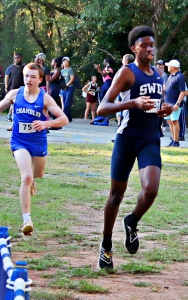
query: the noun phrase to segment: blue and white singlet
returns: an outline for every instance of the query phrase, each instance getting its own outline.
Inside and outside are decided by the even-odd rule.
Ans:
[[[160,137],[159,124],[159,116],[155,113],[147,113],[137,108],[132,108],[123,111],[123,119],[116,133],[122,134],[125,130],[127,135],[135,136],[139,137],[148,138],[153,138]],[[135,65],[135,63],[132,63],[126,66],[133,72],[135,77],[135,81],[133,85],[130,90],[120,93],[121,99],[122,97],[122,102],[126,102],[132,99],[137,98],[141,96],[150,96],[151,99],[162,99],[162,87],[163,87],[161,75],[156,71],[154,67],[151,67],[154,73],[150,76],[146,74]]]
[[[43,139],[45,143],[47,137],[46,133],[46,129],[45,129],[41,131],[35,131],[32,126],[33,121],[38,120],[42,121],[46,121],[47,117],[45,116],[43,112],[44,106],[44,97],[45,91],[41,89],[39,94],[35,102],[31,103],[28,102],[24,97],[24,86],[22,86],[18,91],[13,107],[14,118],[13,119],[13,127],[11,139],[12,140],[20,142],[24,144],[24,142],[28,143],[33,144],[39,140],[39,138],[41,142]]]

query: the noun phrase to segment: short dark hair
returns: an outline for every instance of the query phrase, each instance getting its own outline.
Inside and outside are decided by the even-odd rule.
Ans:
[[[18,57],[22,58],[22,54],[20,53],[16,53],[15,52],[14,57],[16,56],[20,56]]]
[[[138,39],[142,37],[149,36],[153,37],[154,39],[154,32],[150,27],[146,26],[138,26],[134,27],[129,33],[128,38],[129,47],[133,46]]]
[[[30,64],[29,62],[26,66],[25,64],[24,70],[26,68],[33,70],[37,70],[39,74],[39,78],[43,78],[44,76],[44,68],[40,65],[36,63],[32,62]]]

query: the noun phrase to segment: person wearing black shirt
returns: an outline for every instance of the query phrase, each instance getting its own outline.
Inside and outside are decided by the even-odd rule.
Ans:
[[[9,90],[20,88],[18,87],[24,86],[23,75],[23,69],[25,65],[22,60],[22,54],[18,53],[17,52],[14,56],[14,64],[10,65],[6,70],[5,75],[5,93],[8,93]],[[12,106],[11,104],[7,118],[8,121],[12,121]],[[12,130],[12,127],[6,130],[10,131]]]

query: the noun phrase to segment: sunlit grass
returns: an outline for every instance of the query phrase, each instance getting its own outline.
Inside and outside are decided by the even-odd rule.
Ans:
[[[32,201],[32,217],[34,224],[34,235],[28,238],[23,238],[20,233],[20,227],[22,219],[18,193],[20,182],[20,175],[11,153],[8,141],[0,140],[0,174],[1,178],[0,195],[0,215],[1,225],[9,227],[9,231],[12,238],[12,256],[14,261],[18,252],[23,254],[23,259],[27,261],[29,270],[36,270],[38,276],[42,276],[46,281],[45,291],[38,291],[36,282],[32,289],[31,299],[74,299],[74,292],[97,293],[108,293],[108,288],[93,283],[92,281],[112,273],[142,274],[159,273],[169,264],[176,262],[184,262],[188,260],[188,246],[187,242],[188,230],[188,208],[187,204],[188,182],[188,149],[162,149],[162,158],[163,164],[159,192],[155,202],[139,223],[138,227],[141,233],[148,233],[140,239],[140,251],[133,256],[128,255],[123,246],[123,231],[121,241],[114,240],[114,259],[121,258],[126,262],[118,265],[113,271],[108,272],[104,270],[98,271],[91,266],[84,262],[83,256],[89,259],[90,255],[96,257],[96,266],[98,257],[98,248],[102,234],[103,210],[110,188],[110,162],[112,145],[86,145],[72,144],[60,145],[50,144],[44,178],[36,180],[38,190]],[[141,188],[137,163],[135,163],[119,213],[118,218],[132,211],[137,200],[137,196]],[[140,287],[148,287],[144,280],[132,284]],[[182,284],[187,285],[187,280]]]

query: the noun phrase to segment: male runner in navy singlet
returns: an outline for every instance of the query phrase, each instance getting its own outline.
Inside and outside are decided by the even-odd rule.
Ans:
[[[33,225],[30,212],[31,206],[31,196],[35,194],[36,189],[35,178],[43,176],[47,152],[47,138],[46,129],[49,127],[61,127],[68,124],[68,120],[66,116],[55,102],[52,97],[43,90],[38,87],[43,77],[44,71],[42,67],[35,63],[30,63],[24,67],[23,73],[25,86],[10,91],[0,103],[0,112],[7,108],[12,104],[14,104],[14,108],[13,112],[14,114],[12,134],[10,144],[11,148],[21,175],[21,184],[19,194],[23,217],[23,222],[22,231],[24,235],[31,235],[33,231]],[[47,121],[47,117],[48,111],[55,115],[56,119]]]
[[[126,235],[125,242],[125,247],[130,254],[136,253],[139,247],[139,242],[137,234],[137,223],[147,211],[153,203],[157,195],[159,185],[161,169],[159,117],[169,116],[173,110],[172,105],[160,104],[162,96],[162,87],[161,70],[150,65],[154,55],[154,32],[150,27],[144,26],[136,26],[129,34],[129,45],[136,58],[134,62],[120,69],[114,78],[111,86],[99,106],[97,111],[100,116],[108,115],[119,111],[123,111],[123,119],[118,129],[111,160],[111,187],[110,194],[105,206],[104,213],[104,221],[103,240],[100,246],[99,263],[99,268],[113,268],[112,251],[112,233],[119,207],[127,187],[129,175],[137,158],[141,185],[142,189],[138,196],[137,203],[132,213],[124,217],[122,221],[123,229]],[[116,104],[114,101],[119,93],[123,102]]]

